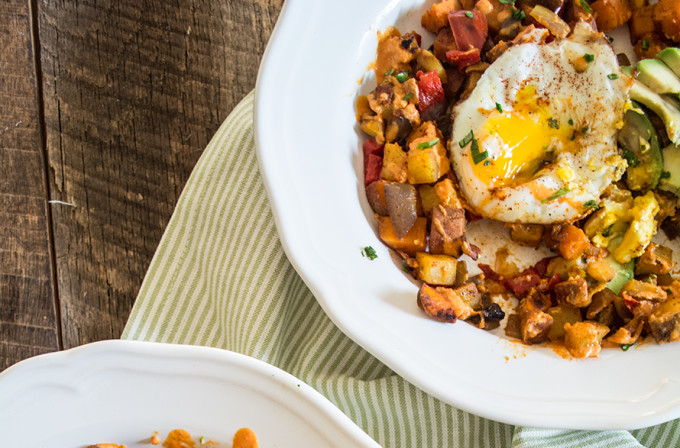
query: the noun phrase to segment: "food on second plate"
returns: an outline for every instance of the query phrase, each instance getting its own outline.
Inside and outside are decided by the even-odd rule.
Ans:
[[[444,0],[433,3],[422,17],[422,27],[433,34],[434,44],[424,49],[421,35],[414,31],[403,34],[393,27],[380,34],[375,65],[377,88],[356,100],[357,119],[367,138],[363,145],[365,194],[374,211],[381,240],[401,255],[404,269],[421,282],[417,303],[429,317],[445,322],[464,320],[486,330],[503,324],[505,333],[528,344],[551,342],[563,345],[574,358],[597,357],[603,346],[618,346],[625,350],[649,336],[661,344],[680,340],[680,281],[674,278],[673,250],[653,239],[661,227],[671,239],[680,235],[680,215],[676,215],[680,183],[680,85],[680,9],[675,1],[619,0]],[[498,249],[494,265],[477,264],[482,274],[469,277],[467,262],[477,262],[481,250],[467,240],[467,226],[478,218],[503,222],[513,242],[530,247],[547,247],[555,254],[522,271],[511,262],[507,247]],[[616,55],[605,32],[626,25],[639,62],[632,64],[625,55]],[[506,307],[510,296],[519,300],[513,310]]]
[[[202,436],[196,440],[190,433],[183,429],[175,429],[169,432],[162,444],[164,448],[218,448],[222,445],[214,440],[209,440]],[[239,428],[235,434],[232,441],[232,448],[258,448],[259,444],[255,434],[250,428]],[[100,443],[88,446],[87,448],[127,448],[126,445],[111,443]],[[149,439],[150,446],[157,446],[162,442],[155,431]]]

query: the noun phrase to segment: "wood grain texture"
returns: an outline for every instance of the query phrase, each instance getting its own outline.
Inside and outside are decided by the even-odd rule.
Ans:
[[[65,348],[120,335],[144,275],[183,186],[207,142],[238,101],[254,87],[260,59],[284,0],[181,0],[170,2],[147,0],[62,0],[39,2],[39,26],[44,102],[44,114],[51,200],[53,223],[55,259]]]
[[[59,348],[49,249],[44,166],[41,155],[40,125],[31,34],[31,19],[27,1],[7,0],[0,3],[0,47],[3,51],[0,61],[0,328],[0,370],[22,359]]]

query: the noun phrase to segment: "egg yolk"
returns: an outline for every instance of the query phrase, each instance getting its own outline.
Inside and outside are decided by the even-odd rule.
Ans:
[[[552,116],[546,101],[537,99],[533,86],[526,86],[518,91],[512,112],[494,110],[489,112],[489,118],[478,132],[480,152],[488,151],[488,157],[476,163],[473,157],[470,158],[475,176],[485,184],[493,187],[514,186],[531,180],[539,169],[558,152],[568,148],[577,135],[572,121],[562,123]],[[491,150],[492,146],[498,149]]]

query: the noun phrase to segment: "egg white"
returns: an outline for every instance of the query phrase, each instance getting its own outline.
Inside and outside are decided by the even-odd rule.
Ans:
[[[453,167],[463,194],[471,207],[481,216],[505,222],[545,224],[577,220],[587,211],[586,203],[598,200],[603,190],[610,184],[619,179],[625,170],[625,162],[618,154],[616,138],[628,98],[628,84],[624,76],[608,76],[620,73],[615,53],[604,36],[593,32],[587,24],[578,24],[573,34],[567,38],[546,44],[527,43],[511,47],[484,72],[471,95],[454,108],[451,146],[450,150]],[[511,174],[490,179],[484,170],[498,173],[500,161],[505,160],[510,165],[516,162],[510,146],[499,134],[489,130],[489,123],[504,122],[501,116],[515,117],[503,124],[506,128],[531,117],[546,128],[546,134],[540,138],[550,138],[550,144],[534,149],[547,159],[532,172],[516,176]],[[536,113],[524,113],[517,94],[528,91],[535,92]],[[472,130],[480,153],[488,153],[486,159],[475,164],[471,155],[472,144],[464,141]],[[579,73],[574,66],[574,60],[585,55],[592,55],[592,60],[585,71]],[[539,138],[527,137],[527,145]]]

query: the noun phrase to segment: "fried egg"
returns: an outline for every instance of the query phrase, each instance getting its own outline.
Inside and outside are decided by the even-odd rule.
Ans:
[[[462,192],[471,208],[483,217],[505,222],[546,224],[576,220],[584,215],[599,199],[604,189],[622,176],[626,166],[617,149],[616,135],[621,126],[629,89],[627,78],[620,74],[616,56],[609,43],[603,35],[592,31],[587,24],[578,24],[570,37],[545,44],[527,43],[511,47],[484,72],[470,96],[454,107],[451,147],[451,159]]]

